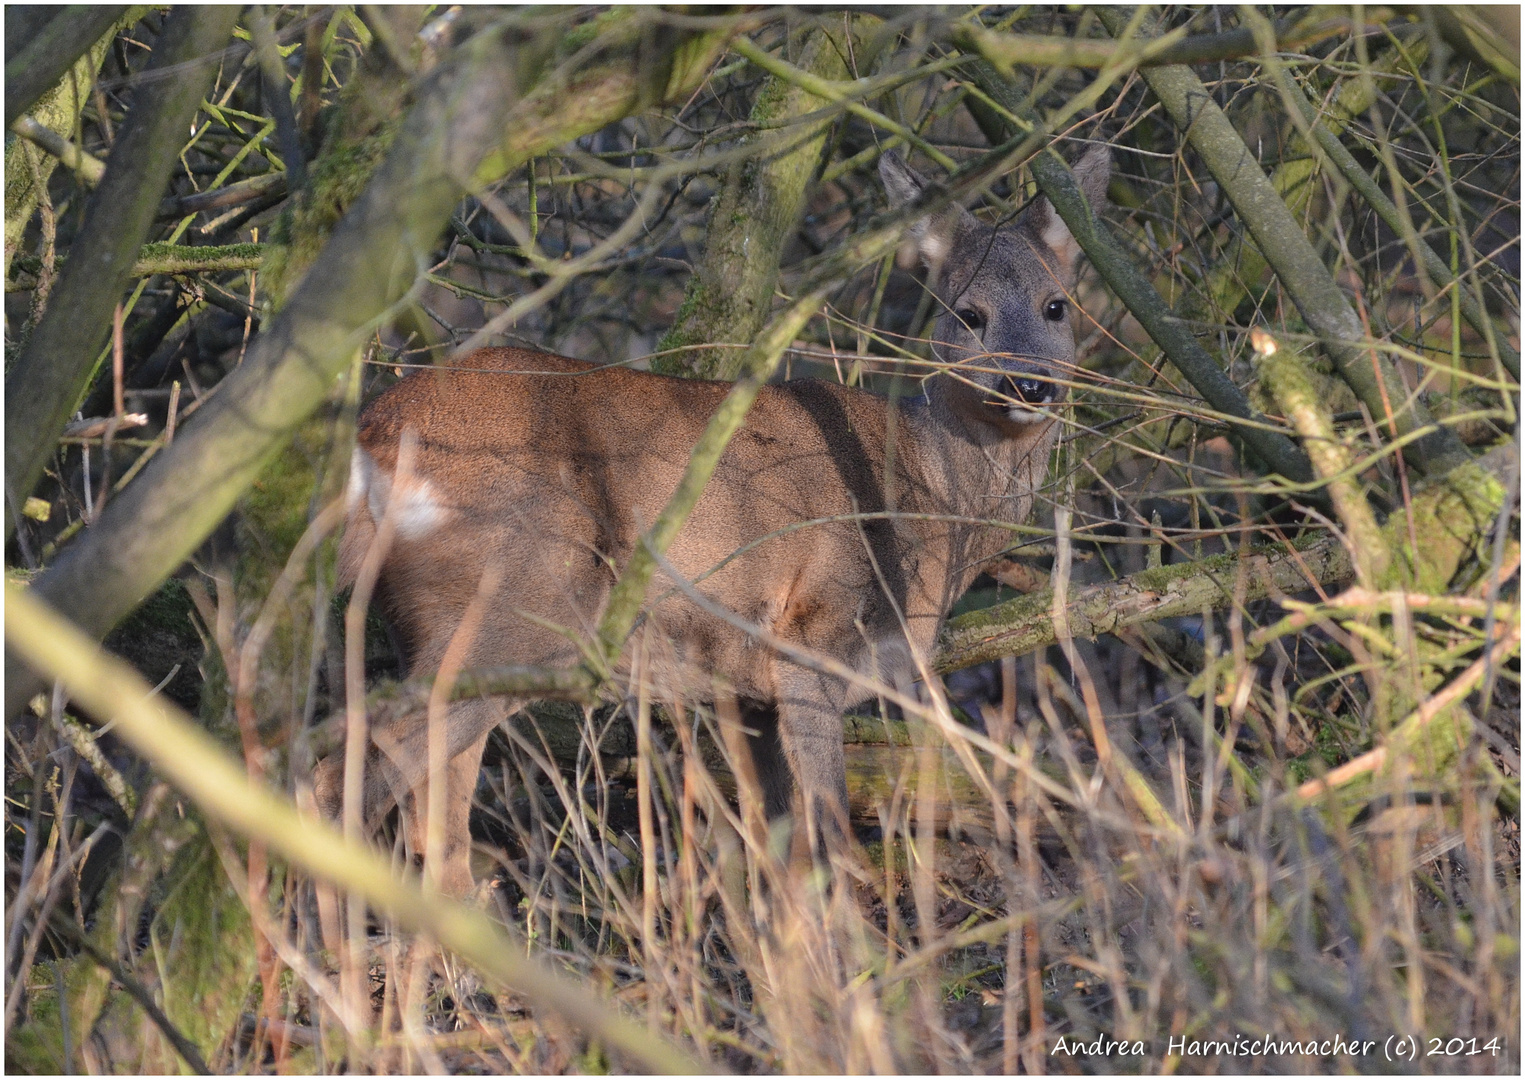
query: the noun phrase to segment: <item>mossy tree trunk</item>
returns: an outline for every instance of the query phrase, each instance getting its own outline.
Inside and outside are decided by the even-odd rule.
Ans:
[[[8,278],[12,261],[58,161],[29,141],[7,131],[5,138],[4,161],[4,270]],[[144,9],[134,7],[79,58],[60,82],[40,97],[28,114],[46,128],[65,138],[72,138],[92,84],[115,35],[137,20]]]
[[[743,351],[767,321],[786,248],[800,226],[836,115],[825,111],[828,102],[775,75],[764,80],[748,119],[755,129],[741,144],[755,150],[734,162],[713,204],[703,256],[690,281],[675,323],[659,345],[652,369],[663,373],[726,380],[738,378]],[[826,19],[800,34],[796,66],[823,79],[837,81],[866,74],[857,69],[866,16],[843,16],[840,21]]]
[[[145,81],[116,140],[103,180],[90,196],[77,240],[43,316],[6,379],[5,483],[10,506],[19,507],[31,493],[69,416],[89,386],[116,305],[155,216],[160,195],[213,73],[209,66],[193,64],[190,75]],[[187,7],[172,13],[158,42],[150,70],[159,71],[194,61],[220,48],[230,37],[237,11],[231,8]],[[16,518],[6,513],[4,535],[10,538]]]

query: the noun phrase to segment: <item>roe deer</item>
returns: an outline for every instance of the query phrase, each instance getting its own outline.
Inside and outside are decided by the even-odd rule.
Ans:
[[[795,648],[826,655],[864,675],[908,686],[950,608],[986,562],[1010,545],[1010,532],[978,521],[1023,522],[1060,429],[1052,413],[1076,354],[1068,300],[1079,249],[1049,202],[1040,198],[1007,227],[991,228],[957,205],[915,223],[909,231],[941,307],[933,351],[949,368],[926,379],[921,392],[896,401],[833,383],[802,379],[764,387],[666,559],[719,607]],[[408,375],[362,413],[340,569],[352,578],[374,538],[389,495],[404,431],[417,433],[416,459],[377,589],[416,676],[434,672],[486,573],[498,581],[464,664],[570,664],[580,658],[569,632],[593,632],[617,575],[676,487],[692,447],[729,387],[507,348],[481,350],[450,366]],[[647,616],[661,649],[648,668],[651,678],[691,701],[708,700],[719,677],[743,705],[755,767],[770,818],[788,812],[796,788],[812,848],[848,825],[841,712],[865,694],[846,680],[799,665],[684,596],[659,572],[649,589]],[[504,707],[468,699],[448,709],[442,864],[431,868],[444,892],[470,893],[468,816],[485,742]],[[398,800],[415,851],[423,848],[428,724],[417,714],[379,720],[368,751],[363,805],[368,828]],[[918,197],[927,182],[895,155],[885,154],[878,169],[893,207]],[[1083,191],[1099,212],[1110,171],[1109,151],[1097,146],[1074,169]],[[343,751],[319,763],[316,794],[324,811],[336,815],[342,803]],[[801,521],[876,515],[791,529]]]

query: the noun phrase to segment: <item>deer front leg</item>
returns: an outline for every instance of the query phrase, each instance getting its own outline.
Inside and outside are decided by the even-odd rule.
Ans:
[[[779,741],[794,779],[811,852],[820,855],[844,838],[850,830],[841,713],[846,693],[843,681],[800,668],[781,664],[777,679],[778,693]]]

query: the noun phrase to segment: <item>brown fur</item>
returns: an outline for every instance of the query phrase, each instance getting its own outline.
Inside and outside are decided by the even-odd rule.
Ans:
[[[911,655],[929,656],[941,620],[984,563],[1011,544],[1011,532],[972,523],[897,517],[790,526],[844,515],[885,513],[1021,522],[1027,517],[1059,428],[1051,416],[1010,413],[1011,378],[1070,374],[1073,332],[1044,306],[1064,297],[1074,271],[1074,245],[1041,200],[1009,229],[993,231],[959,208],[920,224],[914,233],[948,309],[938,328],[942,359],[988,368],[964,381],[942,374],[900,403],[834,384],[805,379],[764,388],[666,557],[677,572],[720,607],[790,645],[906,687],[916,671]],[[689,452],[728,389],[726,384],[671,378],[518,349],[488,349],[450,366],[411,375],[375,400],[363,414],[341,568],[352,576],[372,541],[405,430],[418,437],[415,469],[441,513],[398,534],[383,566],[378,592],[405,645],[413,674],[432,674],[490,565],[503,573],[465,664],[569,664],[580,658],[573,637],[591,634],[639,532],[658,517],[687,465]],[[790,660],[741,628],[691,602],[660,572],[647,595],[655,680],[688,700],[708,700],[718,678],[748,706],[754,758],[771,815],[786,812],[797,785],[814,838],[846,824],[840,714],[864,689]],[[461,894],[471,889],[466,819],[485,738],[504,710],[481,701],[452,705],[447,723],[450,760],[442,888]],[[400,798],[412,832],[424,802],[427,724],[417,714],[376,725],[364,799],[369,824]],[[333,814],[341,804],[342,753],[319,764],[319,802]],[[896,159],[881,166],[893,201],[906,202],[923,181]],[[1107,173],[1105,154],[1090,154],[1077,171],[1098,206]],[[977,313],[979,339],[967,327]]]

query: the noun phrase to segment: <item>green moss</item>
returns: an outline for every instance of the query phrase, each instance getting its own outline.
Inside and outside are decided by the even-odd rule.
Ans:
[[[569,56],[591,43],[611,25],[611,18],[615,13],[609,12],[599,17],[571,28],[563,35],[559,44],[558,55]]]
[[[70,1071],[69,1064],[78,1069],[78,1060],[66,1064],[64,1056],[64,1042],[56,992],[45,988],[28,992],[25,1015],[19,1017],[5,1034],[6,1072],[13,1075],[60,1075]]]
[[[316,479],[316,471],[309,449],[310,437],[321,434],[321,423],[309,423],[301,433],[274,458],[251,487],[240,505],[240,579],[263,594],[284,566],[282,554],[293,548],[307,528],[309,507]]]
[[[193,605],[182,580],[172,578],[164,583],[104,639],[105,647],[128,661],[154,686],[168,678],[163,691],[167,697],[191,711],[198,709],[203,687],[201,669],[206,649],[192,619]]]
[[[292,552],[308,528],[319,478],[334,464],[333,417],[326,409],[299,429],[294,439],[268,463],[240,503],[234,583],[241,617],[252,621],[263,607]],[[311,654],[315,587],[308,572],[294,587],[283,610],[274,613],[277,620],[261,655],[256,684],[256,714],[263,735],[276,740],[305,707],[306,672]],[[332,539],[320,551],[320,558],[332,560],[334,547]]]
[[[138,254],[135,273],[145,277],[148,273],[172,274],[205,271],[249,269],[259,267],[264,256],[265,245],[253,243],[209,246],[200,246],[153,242],[144,244]]]
[[[1039,616],[1049,609],[1052,603],[1052,596],[1048,591],[1019,596],[1007,601],[984,608],[966,612],[958,616],[958,626],[961,631],[975,632],[989,628],[1004,627],[1009,624]]]
[[[783,152],[752,154],[732,167],[713,206],[707,231],[705,251],[662,349],[680,350],[660,358],[653,368],[666,373],[708,378],[735,379],[741,354],[735,349],[706,349],[703,345],[747,343],[755,339],[770,313],[782,256],[799,223],[831,124],[813,120],[807,129],[797,121],[820,108],[824,102],[787,81],[772,76],[764,81],[748,117],[754,128],[772,131],[749,139],[782,139],[791,147]],[[804,36],[798,63],[802,69],[831,81],[847,77],[843,56],[853,51],[822,28],[813,28]]]
[[[290,200],[272,228],[260,271],[266,290],[276,308],[316,258],[344,213],[360,196],[395,137],[400,125],[395,119],[381,123],[376,131],[350,143],[339,144],[325,151],[311,166],[307,189],[297,198]]]
[[[250,915],[228,880],[205,832],[183,849],[170,874],[171,887],[151,926],[151,949],[158,966],[164,1013],[211,1061],[248,1006],[255,979],[255,952]]]
[[[28,141],[6,132],[4,143],[4,271],[9,278],[11,263],[58,161]],[[126,10],[122,18],[77,60],[70,73],[39,98],[28,114],[45,128],[71,138],[90,88],[114,37],[142,18],[150,8],[136,6]]]
[[[1396,512],[1383,527],[1390,546],[1397,554],[1387,586],[1404,585],[1424,593],[1443,594],[1465,561],[1478,553],[1502,507],[1506,492],[1498,478],[1473,461],[1450,471],[1446,476],[1418,492],[1411,501],[1412,513]]]
[[[768,78],[754,102],[749,118],[755,124],[766,126],[788,115],[787,109],[791,98],[791,85],[777,78]]]
[[[704,347],[722,339],[709,332],[720,322],[733,320],[734,303],[717,295],[698,273],[691,277],[672,327],[657,345],[658,356],[652,360],[651,369],[657,373],[707,379],[721,379],[731,377],[728,360],[736,350]]]

